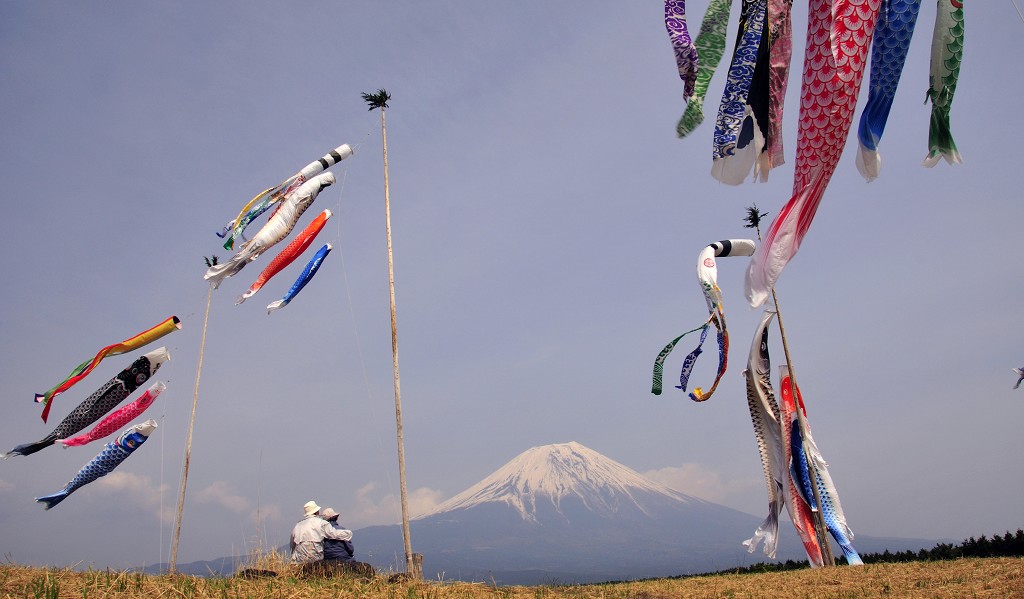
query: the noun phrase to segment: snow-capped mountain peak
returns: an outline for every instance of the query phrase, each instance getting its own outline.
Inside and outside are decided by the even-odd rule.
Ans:
[[[468,508],[487,503],[504,503],[516,509],[523,519],[535,521],[539,502],[550,502],[559,512],[562,501],[570,497],[581,501],[586,508],[596,513],[615,513],[628,504],[646,513],[643,499],[652,494],[687,503],[695,499],[643,477],[635,471],[603,455],[576,442],[532,447],[513,459],[483,480],[440,505],[437,509],[421,518],[445,512]]]

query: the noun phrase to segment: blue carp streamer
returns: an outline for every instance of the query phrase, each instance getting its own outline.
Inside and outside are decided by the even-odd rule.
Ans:
[[[868,99],[861,115],[858,132],[860,150],[856,156],[856,164],[859,172],[870,182],[878,177],[881,167],[881,158],[877,148],[882,137],[905,63],[914,31],[920,7],[920,0],[883,0],[875,30],[872,48]]]
[[[156,422],[151,419],[129,428],[114,441],[107,443],[102,451],[79,471],[77,475],[61,490],[53,494],[36,498],[37,502],[44,504],[44,509],[48,510],[59,504],[72,493],[83,486],[111,472],[147,440],[157,426]]]
[[[306,266],[296,281],[282,299],[271,303],[267,306],[268,314],[278,309],[285,307],[306,285],[311,280],[318,270],[323,261],[332,248],[331,244],[325,244],[313,257]]]

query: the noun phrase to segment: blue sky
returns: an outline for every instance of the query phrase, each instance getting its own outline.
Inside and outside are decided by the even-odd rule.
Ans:
[[[70,409],[131,361],[115,356],[57,400],[48,426],[31,400],[97,351],[177,314],[184,328],[163,340],[173,357],[157,375],[169,388],[147,414],[160,424],[152,439],[117,470],[46,513],[32,499],[59,490],[100,448],[51,449],[0,463],[0,553],[18,563],[115,567],[167,561],[206,306],[203,255],[227,256],[214,234],[250,197],[343,142],[356,150],[300,223],[327,207],[336,213],[315,244],[335,244],[318,275],[288,307],[267,316],[264,306],[287,290],[308,257],[301,258],[243,305],[233,304],[268,261],[254,263],[213,292],[202,368],[179,562],[244,553],[258,544],[280,546],[308,498],[336,508],[350,528],[399,520],[379,113],[368,112],[359,94],[385,87],[393,96],[387,118],[400,362],[409,490],[414,510],[424,511],[462,491],[529,447],[574,440],[689,494],[762,516],[767,505],[740,372],[759,316],[742,298],[743,258],[722,259],[719,270],[733,346],[730,369],[712,400],[696,405],[680,393],[649,394],[651,363],[665,342],[707,317],[694,272],[696,256],[709,241],[750,236],[741,219],[752,202],[773,216],[790,193],[806,5],[794,8],[794,68],[784,125],[787,162],[765,183],[728,187],[711,179],[711,124],[680,141],[673,128],[685,105],[659,3],[520,3],[514,9],[470,2],[362,2],[78,3],[0,2],[0,104],[7,225],[0,237],[0,389],[3,399],[0,450],[44,437]],[[935,5],[926,1],[884,139],[882,176],[869,185],[857,173],[850,143],[800,252],[777,284],[791,349],[814,431],[856,533],[957,539],[1021,528],[1022,392],[1012,391],[1022,329],[1018,151],[1024,123],[1013,107],[1024,85],[1006,65],[1024,25],[1009,2],[968,12],[965,56],[951,124],[965,164],[924,169],[929,108],[924,102]],[[710,349],[693,375],[697,385],[712,378],[715,363]],[[715,113],[724,80],[721,70],[712,83],[705,111]],[[708,2],[692,0],[688,7],[694,31]],[[666,363],[670,379],[678,370],[681,354]],[[783,363],[781,343],[774,338],[774,364]]]

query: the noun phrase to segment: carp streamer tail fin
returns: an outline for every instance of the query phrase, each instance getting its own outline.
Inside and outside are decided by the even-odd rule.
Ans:
[[[934,106],[931,113],[929,132],[929,153],[922,164],[927,167],[934,167],[942,157],[950,164],[962,164],[962,159],[953,139],[950,127],[950,112],[948,107]]]
[[[69,494],[66,490],[62,490],[59,492],[45,496],[36,498],[37,502],[44,504],[44,509],[49,510],[61,502],[69,496]]]
[[[44,440],[31,443],[18,445],[9,452],[3,455],[4,459],[18,455],[27,456],[33,454],[53,444],[53,440]]]
[[[780,502],[772,502],[770,506],[768,515],[756,530],[753,537],[742,542],[742,545],[747,548],[748,553],[753,553],[760,543],[763,538],[765,555],[770,559],[775,559],[777,548],[779,524],[779,516],[782,506]]]

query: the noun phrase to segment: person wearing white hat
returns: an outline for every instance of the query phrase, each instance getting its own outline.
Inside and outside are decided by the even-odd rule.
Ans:
[[[318,561],[323,559],[323,542],[325,538],[343,541],[350,541],[352,537],[351,531],[344,529],[336,529],[326,520],[320,517],[321,507],[314,501],[310,501],[303,505],[304,518],[293,527],[290,544],[291,554],[291,562],[296,563],[304,563]]]

